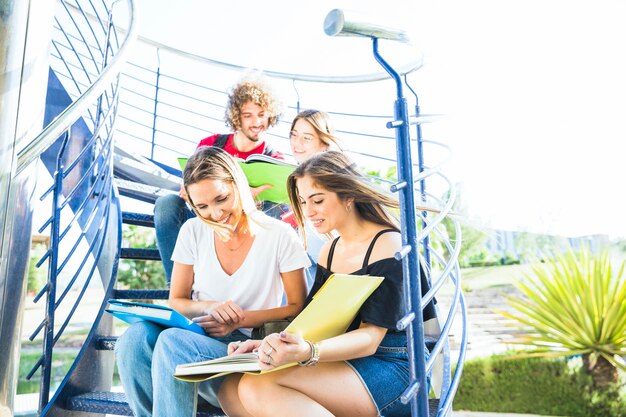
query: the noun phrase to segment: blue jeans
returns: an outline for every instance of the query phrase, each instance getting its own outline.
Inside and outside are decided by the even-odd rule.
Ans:
[[[190,209],[182,198],[175,194],[172,194],[160,197],[156,200],[154,210],[154,220],[157,245],[163,265],[168,286],[171,280],[173,265],[171,257],[174,250],[180,229],[185,222],[190,218],[195,217],[195,213]],[[263,201],[260,208],[269,216],[279,219],[281,215],[289,210],[288,206],[284,204],[279,204],[267,201]]]
[[[168,286],[170,282],[173,266],[173,262],[171,258],[177,239],[180,229],[185,221],[195,216],[194,212],[189,209],[185,201],[180,196],[173,194],[160,197],[156,200],[154,208],[154,220],[157,245],[163,265]]]
[[[230,336],[219,338],[213,338],[177,328],[164,328],[153,323],[143,321],[131,325],[116,342],[115,351],[119,374],[131,409],[136,417],[195,417],[198,395],[211,404],[218,407],[217,394],[224,378],[217,378],[199,383],[184,382],[173,377],[176,366],[185,363],[203,361],[227,355],[227,344],[232,341],[249,339],[237,330]]]

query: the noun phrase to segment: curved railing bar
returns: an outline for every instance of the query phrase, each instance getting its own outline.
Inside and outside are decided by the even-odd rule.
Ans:
[[[457,363],[455,371],[448,389],[447,394],[442,404],[440,401],[438,416],[443,415],[452,409],[452,402],[459,385],[464,366],[467,347],[467,325],[462,326],[461,340],[462,340],[457,358]],[[465,303],[465,299],[462,294],[460,298],[461,315],[463,322],[467,324],[467,309]]]
[[[66,36],[79,42],[84,43],[87,48],[92,48],[99,49],[99,47],[95,46],[87,41],[80,38],[70,33],[67,33]],[[63,43],[61,38],[53,40],[59,45],[66,49],[71,50],[71,48]],[[53,28],[61,33],[63,30],[63,26],[55,24],[54,23]],[[88,59],[90,58],[83,53],[78,51],[78,54],[83,58]],[[97,71],[89,74],[97,74]],[[55,20],[55,23],[59,23],[58,20]],[[96,68],[96,71],[100,69],[101,68]],[[96,62],[98,61],[93,61]]]
[[[86,157],[87,151],[97,144],[98,138],[100,137],[102,129],[107,125],[104,122],[98,126],[93,134],[91,139],[87,142],[83,148],[72,162],[64,171],[64,178],[71,174],[71,173],[78,164],[80,162]],[[109,120],[114,113],[115,107],[109,107],[104,117],[105,120]],[[65,200],[69,200],[69,193]],[[111,140],[108,138],[107,142]],[[94,163],[90,166],[93,167]],[[91,167],[90,170],[94,170]]]
[[[60,241],[70,231],[72,226],[75,225],[78,220],[84,213],[84,207],[89,203],[89,199],[85,199],[75,211],[75,214],[68,224],[64,231],[60,235]],[[98,195],[98,203],[101,199],[102,192],[104,189],[102,183],[102,181],[95,181],[94,183],[88,191],[87,195]],[[96,211],[92,211],[89,215],[84,223],[87,230],[88,230],[89,226],[93,220],[93,217]],[[105,158],[99,157],[98,158],[106,160],[108,159],[111,151],[109,149]],[[66,261],[69,260],[69,255],[59,269],[61,271]],[[109,170],[108,167],[106,172],[110,172],[110,168]],[[92,166],[96,166],[95,161]],[[89,172],[94,172],[90,168]],[[97,188],[99,193],[95,193]],[[98,185],[100,188],[98,189]]]
[[[459,267],[457,261],[461,246],[457,244],[447,263],[443,257],[441,257],[439,253],[435,252],[434,253],[439,262],[446,265],[447,270],[449,265],[452,268],[449,268],[448,273],[442,281],[450,279],[454,285],[455,289],[449,313],[440,332],[440,336],[432,350],[429,358],[426,363],[427,370],[433,364],[437,354],[441,351],[446,340],[449,335],[451,327],[456,315],[455,310],[458,305],[461,294],[461,289],[455,274],[451,273],[450,269]],[[444,244],[448,247],[448,250],[452,250],[448,242],[444,240]],[[457,229],[460,234],[460,227],[458,224],[454,226],[459,228]]]
[[[79,276],[82,269],[86,262],[89,258],[95,245],[96,239],[93,240],[89,247],[89,251],[86,251],[85,255],[82,260],[81,264],[68,284],[65,291],[62,295],[63,298],[66,292],[68,291]],[[87,232],[83,231],[77,238],[74,246],[64,261],[61,266],[65,266],[66,263],[70,260],[71,256],[75,251],[82,240],[87,237]],[[86,224],[86,230],[89,230],[93,222],[96,218],[95,214],[97,214],[99,210],[93,210],[93,213]],[[103,182],[103,186],[109,186],[113,183],[109,180]],[[55,304],[55,310],[60,305],[61,299],[58,299]],[[57,269],[57,272],[61,272],[62,268],[61,267]],[[99,202],[103,202],[103,198],[99,198]],[[97,262],[97,259],[94,260]]]
[[[62,325],[58,330],[52,341],[52,346],[55,346],[74,313],[80,302],[94,274],[93,273],[98,265],[97,261],[101,254],[106,236],[106,234],[102,234],[100,241],[94,238],[88,254],[92,254],[93,244],[96,243],[100,243],[96,256],[94,256],[94,261],[85,283],[81,291],[77,296],[76,301],[72,307],[66,319]],[[31,378],[41,365],[42,365],[46,355],[42,354],[26,377],[27,380]],[[103,222],[100,224],[105,224],[108,222],[109,210],[109,204],[105,207],[106,213],[102,216]],[[103,229],[101,226],[98,231],[98,236]],[[85,263],[81,263],[81,269],[84,264]]]
[[[88,82],[91,83],[91,74],[87,70],[84,64],[82,59],[80,59],[79,53],[71,40],[70,40],[61,24],[55,16],[55,21],[57,22],[61,32],[65,37],[69,45],[69,48],[73,53],[76,57],[78,62],[80,65],[82,70],[81,74],[84,74],[86,77]],[[54,41],[55,45],[60,42]],[[78,93],[83,93],[80,89]],[[56,50],[60,53],[60,50]],[[66,68],[68,65],[66,62]],[[78,86],[76,82],[74,83]],[[64,62],[66,61],[64,58]],[[76,77],[71,77],[74,78]]]
[[[385,80],[390,78],[386,72],[380,72],[367,74],[347,76],[327,76],[300,74],[264,70],[263,73],[267,76],[273,78],[320,83],[361,83]],[[166,44],[152,40],[142,36],[138,36],[138,41],[142,43],[171,53],[175,55],[181,56],[213,66],[236,71],[244,71],[250,69],[250,67],[238,65],[212,59],[166,45]],[[411,73],[419,69],[423,66],[423,55],[419,54],[419,59],[405,65],[396,70],[402,75]],[[122,28],[121,32],[125,31]]]
[[[81,92],[82,90],[81,86],[86,88],[86,85],[79,83],[75,76],[74,78],[72,69],[69,67],[71,66],[77,69],[80,69],[76,65],[70,64],[67,60],[63,58],[62,52],[58,49],[58,43],[53,40],[52,44],[59,54],[60,58],[59,58],[63,63],[68,72],[69,75],[61,74],[65,77],[73,82],[78,92]],[[91,109],[87,109],[90,119],[93,120],[93,116],[91,113]],[[19,156],[18,158],[18,169],[19,167]]]
[[[434,227],[438,225],[451,211],[453,205],[456,198],[456,188],[455,184],[446,177],[442,175],[439,176],[446,181],[449,185],[448,189],[450,192],[450,198],[445,205],[426,226],[418,232],[416,239],[418,241],[422,241],[422,239],[432,231]]]
[[[57,267],[56,272],[57,274],[62,271],[64,267],[71,257],[80,243],[82,238],[86,236],[86,232],[82,231],[80,235],[76,240],[75,244],[70,250],[61,265]],[[94,210],[90,215],[86,223],[85,230],[89,230],[95,216],[98,210]],[[36,336],[45,324],[45,319],[28,338],[32,341]],[[40,266],[45,260],[51,256],[53,250],[48,250],[41,258],[37,265]],[[44,286],[44,287],[33,301],[36,303],[47,290],[48,286]],[[105,160],[110,157],[110,145],[107,150],[108,151],[104,159],[100,154],[96,160],[101,159]],[[98,181],[93,185],[103,184],[102,189],[108,182],[110,185],[110,178],[105,181]],[[78,270],[68,286],[68,289],[76,278],[82,268],[82,263],[81,266]],[[96,205],[103,200],[104,193],[100,193]],[[65,233],[69,229],[67,229],[63,234],[59,234],[59,244]],[[88,258],[91,251],[88,251],[83,261],[84,262]],[[54,311],[57,308],[61,300],[59,299],[55,304]],[[49,219],[45,224],[50,224],[52,219]],[[87,198],[83,204],[83,205],[89,200]],[[107,168],[107,172],[110,172],[110,168]],[[94,243],[92,242],[90,249],[92,248]],[[86,195],[94,195],[90,193]],[[96,163],[94,160],[94,166]]]
[[[68,4],[64,1],[60,3],[62,3],[67,13],[67,15],[80,35],[80,39],[76,39],[80,42],[86,45],[89,45],[72,14],[68,8]],[[91,59],[88,61],[93,63],[96,70],[99,70],[98,63],[92,52],[92,48],[87,46],[87,50],[89,54]],[[98,51],[102,53],[103,52],[91,25],[87,25],[91,31],[98,46],[97,47]],[[73,45],[68,36],[67,32],[61,27],[61,32],[63,33],[70,44],[75,51],[75,53],[78,57],[79,51],[75,50]],[[83,67],[85,74],[89,74],[87,70]],[[80,5],[77,5],[80,11],[82,12],[82,8],[80,8]],[[91,81],[89,77],[88,75],[88,80]],[[78,59],[80,60],[82,66],[82,60]]]
[[[379,81],[389,79],[389,75],[383,72],[349,76],[326,76],[299,74],[283,72],[263,70],[263,74],[269,77],[274,78],[319,83],[362,83]],[[228,63],[200,56],[196,54],[171,47],[162,43],[139,36],[138,41],[146,44],[172,53],[181,56],[217,67],[235,71],[244,71],[250,69],[249,67]],[[403,74],[411,73],[419,69],[423,66],[423,57],[420,55],[420,59],[400,67],[398,71]]]
[[[97,46],[97,50],[102,53],[104,52],[96,34],[94,30],[92,25],[87,25],[91,32],[95,41]],[[81,5],[77,2],[75,5],[73,4],[74,7],[78,8],[86,22],[88,20],[87,16]],[[92,55],[92,59],[95,64],[96,60],[91,53],[91,47],[83,37],[83,40],[86,45],[89,45],[89,48],[86,48],[90,51],[90,55]],[[63,2],[65,8],[72,20],[74,20],[73,17],[68,9],[68,4],[65,2]],[[106,32],[103,24],[101,23],[101,28],[105,34]],[[92,2],[90,2],[91,6],[95,9],[95,8]],[[82,31],[77,27],[78,28],[82,38]]]
[[[28,165],[34,161],[65,131],[70,127],[97,98],[100,95],[107,89],[112,79],[116,77],[121,67],[124,63],[132,43],[136,38],[138,29],[135,17],[135,7],[134,0],[128,0],[129,12],[129,28],[127,36],[113,59],[103,70],[100,77],[75,101],[69,106],[47,126],[43,129],[41,133],[26,146],[23,150],[18,153],[18,161],[15,176],[19,175]]]
[[[92,327],[78,355],[80,357],[92,344],[94,339],[97,335],[97,327]],[[116,218],[121,219],[121,211],[119,203],[119,197],[116,188],[112,188],[111,202],[114,207]],[[113,278],[116,277],[120,259],[116,258],[109,275],[110,280],[108,288],[104,288],[107,293],[112,289],[115,281]],[[78,361],[74,361],[59,386],[64,386],[73,374],[78,365]],[[120,219],[117,222],[117,240],[115,243],[115,247],[121,247],[122,241],[122,224]],[[46,406],[41,415],[46,415],[47,411],[61,394],[61,390],[57,390],[50,401]],[[105,312],[104,308],[100,308],[93,323],[100,323],[101,319]],[[108,211],[106,216],[110,216],[110,211]],[[107,225],[109,222],[107,218]]]
[[[90,1],[91,8],[93,9],[97,23],[99,23],[101,28],[103,32],[107,32],[104,26],[104,21],[100,16],[92,1]],[[102,0],[102,4],[105,9],[107,8],[107,7],[106,3]],[[92,17],[89,13],[85,13],[90,17],[87,18],[93,19],[93,15]],[[75,4],[70,4],[70,7],[72,7],[76,8]],[[115,3],[115,1],[112,5],[112,8]]]
[[[414,184],[419,182],[425,179],[430,176],[440,172],[443,165],[449,162],[452,158],[452,151],[450,147],[442,143],[433,141],[423,140],[422,143],[425,144],[435,145],[440,147],[448,151],[447,155],[436,162],[436,164],[428,167],[424,167],[423,171],[414,175],[413,180]]]

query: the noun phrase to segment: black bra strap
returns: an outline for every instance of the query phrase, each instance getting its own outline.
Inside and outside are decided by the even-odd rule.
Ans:
[[[332,260],[334,253],[335,248],[338,241],[340,237],[338,237],[334,239],[329,250],[328,256],[326,269],[329,271],[331,271],[331,266]]]
[[[390,232],[398,232],[399,234],[399,231],[395,229],[386,229],[379,231],[374,237],[369,246],[364,259],[362,268],[366,268],[368,266],[371,253],[377,240],[382,234]]]

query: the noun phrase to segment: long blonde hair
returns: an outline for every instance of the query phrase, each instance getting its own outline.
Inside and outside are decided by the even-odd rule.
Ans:
[[[217,180],[233,184],[235,195],[243,210],[242,220],[246,223],[242,224],[254,233],[254,226],[265,226],[271,221],[265,214],[258,210],[251,193],[246,177],[239,165],[233,157],[219,147],[205,146],[197,149],[195,153],[188,160],[183,173],[183,181],[190,205],[199,218],[214,229],[222,241],[229,240],[234,231],[232,226],[217,223],[200,215],[188,191],[188,186],[206,179]]]
[[[322,153],[318,153],[300,164],[288,178],[287,186],[290,199],[300,232],[305,240],[304,219],[296,183],[297,179],[307,176],[311,178],[315,184],[331,192],[336,193],[341,201],[352,199],[356,212],[362,219],[395,229],[399,229],[399,222],[395,209],[399,209],[399,203],[397,199],[374,184],[358,170],[356,166],[344,153],[337,151],[329,151]]]

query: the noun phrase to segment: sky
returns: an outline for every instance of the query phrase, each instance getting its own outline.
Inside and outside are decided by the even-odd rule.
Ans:
[[[423,67],[411,76],[419,95],[422,113],[443,114],[441,121],[424,126],[424,138],[445,143],[453,149],[453,157],[444,170],[462,189],[462,203],[474,223],[496,228],[575,236],[595,234],[626,238],[626,200],[618,186],[624,176],[623,161],[626,149],[626,47],[626,2],[619,0],[514,0],[372,1],[335,1],[209,2],[198,0],[179,0],[174,8],[164,0],[138,0],[140,35],[198,54],[244,66],[309,74],[340,75],[379,72],[380,68],[372,58],[370,41],[361,39],[328,37],[322,32],[324,16],[334,8],[359,11],[377,18],[377,22],[405,28],[412,38],[412,46],[381,42],[381,51],[394,66],[408,62],[406,57],[423,56]],[[390,113],[394,102],[386,95],[377,97],[381,82],[367,87],[367,99]],[[352,97],[332,97],[331,102],[343,101],[357,110],[364,99]]]

